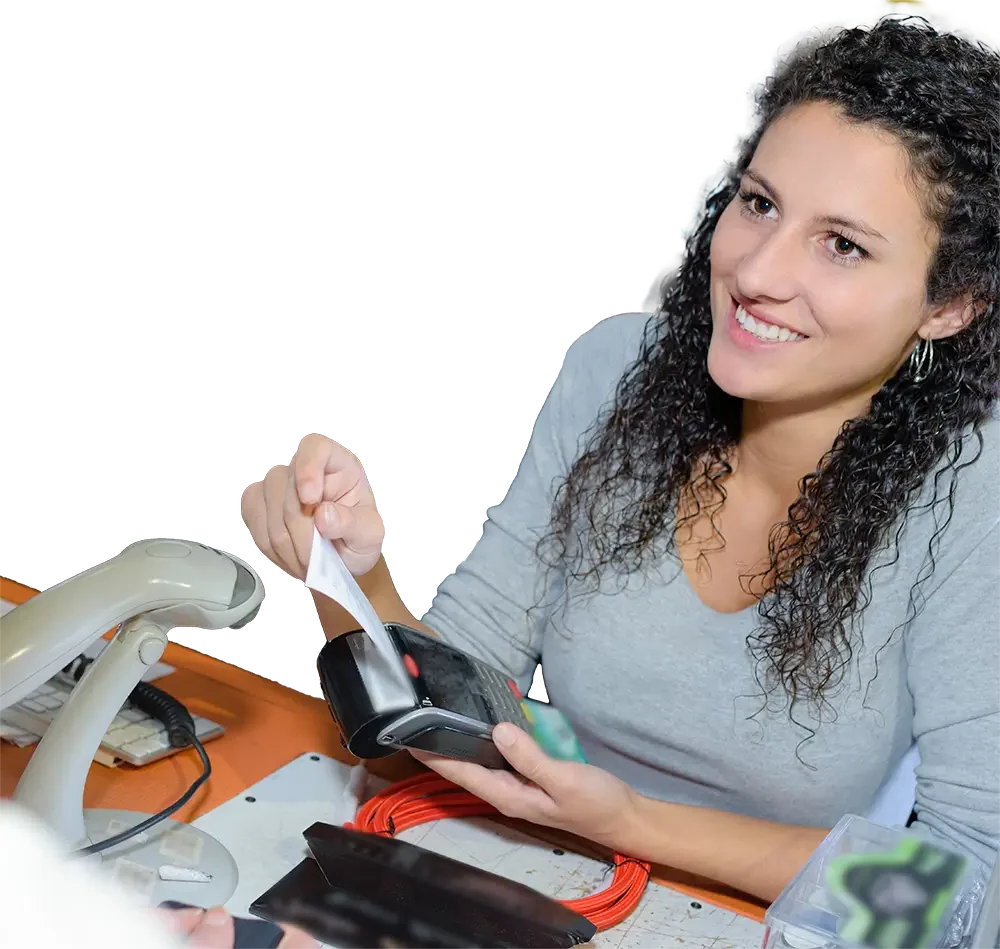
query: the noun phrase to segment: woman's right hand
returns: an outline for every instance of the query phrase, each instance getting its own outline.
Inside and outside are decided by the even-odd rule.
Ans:
[[[384,525],[376,507],[374,496],[360,461],[344,447],[323,435],[311,434],[302,439],[290,463],[273,467],[262,480],[247,487],[242,498],[242,515],[256,545],[267,558],[296,579],[305,580],[312,545],[314,524],[322,536],[333,541],[345,564],[354,576],[360,576],[372,569],[380,557],[384,533]]]

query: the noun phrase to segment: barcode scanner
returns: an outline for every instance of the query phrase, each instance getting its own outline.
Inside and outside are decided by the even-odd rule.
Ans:
[[[325,644],[316,661],[324,696],[348,750],[359,759],[381,758],[402,749],[422,750],[450,758],[471,761],[492,769],[511,768],[492,742],[492,728],[501,722],[511,722],[528,732],[529,728],[516,683],[493,667],[425,633],[400,624],[384,624],[397,655],[398,663],[387,659],[361,629],[337,637]]]

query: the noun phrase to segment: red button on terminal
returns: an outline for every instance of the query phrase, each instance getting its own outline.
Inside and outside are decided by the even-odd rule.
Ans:
[[[419,669],[415,661],[411,655],[407,654],[403,658],[403,663],[408,673],[414,678],[418,678],[420,674]]]
[[[508,684],[512,691],[518,699],[523,698],[522,694],[519,689],[516,683],[512,680],[508,680]]]

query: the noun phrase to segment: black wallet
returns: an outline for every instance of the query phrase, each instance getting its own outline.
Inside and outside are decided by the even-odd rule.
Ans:
[[[402,946],[410,949],[462,947],[537,949],[563,949],[590,941],[597,929],[588,919],[530,887],[405,842],[316,822],[304,832],[310,855],[249,906],[255,916],[300,926],[319,940],[345,947]]]

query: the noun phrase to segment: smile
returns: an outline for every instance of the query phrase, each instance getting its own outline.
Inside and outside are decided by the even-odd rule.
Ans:
[[[756,319],[747,312],[742,305],[737,305],[735,319],[744,330],[762,341],[775,342],[790,342],[805,339],[803,335],[792,331],[785,327],[780,327],[774,324],[766,322],[758,318]]]

